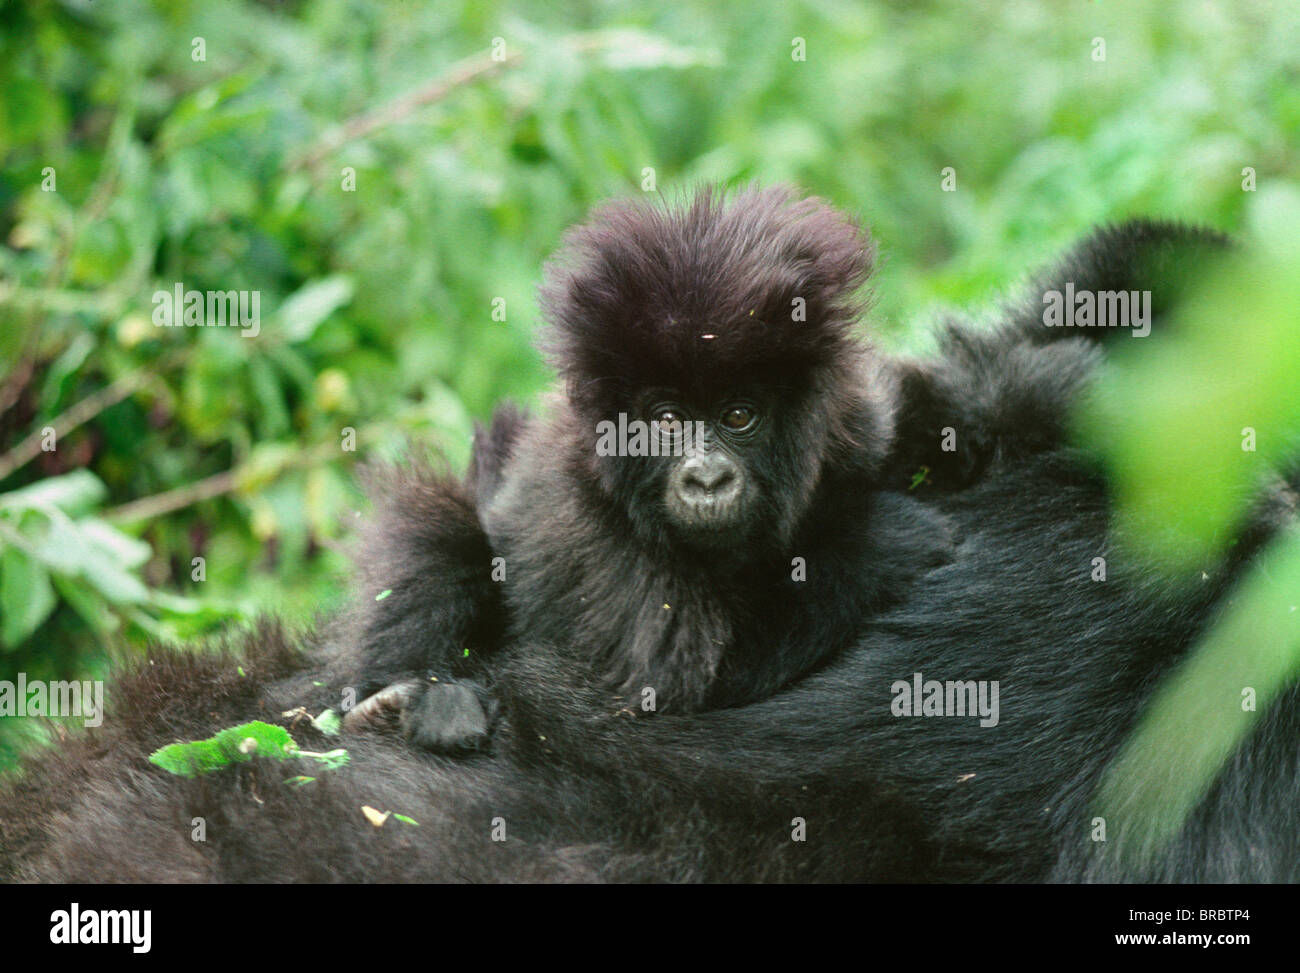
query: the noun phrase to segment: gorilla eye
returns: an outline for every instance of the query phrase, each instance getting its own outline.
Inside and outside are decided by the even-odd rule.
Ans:
[[[737,406],[726,411],[722,418],[722,425],[734,431],[741,431],[750,427],[756,419],[754,411],[748,407],[742,406]]]
[[[653,422],[660,432],[671,435],[677,434],[682,427],[683,416],[675,409],[665,407],[653,412]]]

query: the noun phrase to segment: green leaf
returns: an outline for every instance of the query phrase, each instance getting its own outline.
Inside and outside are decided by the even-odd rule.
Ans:
[[[285,338],[291,342],[303,341],[311,337],[317,327],[337,309],[351,300],[353,292],[352,278],[342,275],[336,275],[308,283],[286,299],[279,311],[279,326]]]
[[[119,620],[107,606],[104,601],[86,588],[79,580],[55,574],[52,579],[56,590],[93,631],[104,633],[114,633],[120,626]]]
[[[208,739],[186,743],[176,743],[161,748],[150,755],[149,761],[175,775],[189,777],[214,772],[235,764],[248,762],[258,756],[282,761],[301,758],[314,760],[326,770],[336,769],[349,763],[350,755],[345,748],[320,753],[301,750],[285,728],[260,721],[253,721],[223,730]],[[289,782],[302,782],[302,778],[291,778]]]
[[[350,753],[345,749],[340,748],[322,753],[303,751],[296,752],[295,756],[312,759],[321,764],[323,770],[332,770],[340,768],[350,763]]]
[[[137,568],[143,566],[153,554],[149,544],[136,538],[131,537],[104,521],[92,517],[79,520],[77,525],[84,539],[106,557],[121,563],[124,568]]]
[[[256,413],[260,429],[260,438],[267,440],[285,435],[291,429],[291,422],[282,391],[273,369],[262,356],[253,356],[249,362],[249,380],[257,406]]]
[[[177,743],[161,748],[150,755],[149,761],[173,774],[190,777],[217,771],[233,764],[248,762],[258,755],[282,761],[293,756],[298,747],[286,729],[260,721],[253,721],[221,731],[210,738],[189,743]]]
[[[326,735],[333,736],[339,735],[341,727],[341,719],[338,713],[331,709],[327,709],[313,719],[313,723],[319,731]]]
[[[1119,757],[1110,765],[1097,796],[1097,813],[1115,823],[1110,842],[1114,853],[1140,861],[1159,851],[1175,835],[1215,781],[1223,767],[1257,725],[1271,703],[1281,697],[1300,672],[1300,534],[1293,531],[1277,539],[1191,655],[1160,686]],[[1246,690],[1253,690],[1254,707],[1242,705]]]
[[[95,347],[95,340],[88,332],[79,332],[64,350],[50,365],[42,385],[39,401],[48,408],[56,407],[61,402],[72,377],[76,374]]]
[[[142,581],[119,564],[109,555],[92,545],[84,548],[79,557],[80,574],[110,602],[116,604],[142,604],[150,601],[150,593]]]
[[[91,512],[107,497],[108,491],[100,479],[88,470],[80,469],[69,473],[41,480],[22,488],[0,495],[0,507],[6,508],[19,507],[35,508],[54,507],[72,515]]]
[[[1300,255],[1256,247],[1201,269],[1192,294],[1179,305],[1160,341],[1122,341],[1076,412],[1075,422],[1085,441],[1104,457],[1113,474],[1119,536],[1174,571],[1207,565],[1238,534],[1249,500],[1272,469],[1285,464],[1300,436],[1300,396],[1295,393],[1300,370]]]
[[[13,648],[22,642],[51,614],[57,603],[49,574],[41,564],[21,550],[11,545],[6,545],[0,552],[0,644],[6,649]]]
[[[31,511],[23,521],[24,536],[35,555],[54,572],[67,575],[76,575],[80,561],[80,553],[83,547],[81,532],[76,523],[56,507],[44,511]],[[32,522],[42,525],[33,527]]]

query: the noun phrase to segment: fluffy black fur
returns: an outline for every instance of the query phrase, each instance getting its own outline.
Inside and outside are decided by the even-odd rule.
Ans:
[[[541,301],[552,326],[546,340],[561,383],[544,418],[529,418],[507,408],[478,439],[471,483],[479,523],[455,483],[396,483],[368,543],[366,592],[394,589],[384,601],[363,600],[358,635],[343,638],[362,649],[357,680],[364,692],[430,671],[438,678],[406,713],[413,737],[436,748],[476,741],[481,696],[456,687],[496,645],[484,628],[513,645],[529,639],[570,646],[605,687],[636,704],[652,689],[656,711],[678,712],[743,703],[769,694],[848,644],[869,614],[896,600],[913,578],[947,559],[953,543],[941,521],[907,498],[875,491],[891,442],[894,376],[851,333],[860,309],[853,299],[871,267],[872,250],[860,228],[825,204],[775,189],[744,192],[732,201],[707,190],[679,207],[619,202],[602,207],[587,225],[573,232],[548,270]],[[705,433],[690,454],[670,456],[597,455],[600,423],[653,422],[668,413]]]
[[[1183,581],[1163,579],[1109,544],[1105,478],[1063,442],[1063,421],[1102,354],[1096,333],[1043,328],[1039,300],[1045,287],[1154,290],[1158,341],[1179,268],[1222,241],[1210,234],[1139,222],[1099,232],[1006,308],[996,328],[948,325],[932,358],[890,360],[852,342],[852,294],[869,265],[863,236],[826,206],[770,191],[667,210],[617,203],[571,238],[544,291],[565,390],[541,420],[503,412],[480,437],[468,482],[409,468],[383,486],[367,542],[360,608],[342,628],[302,650],[273,626],[251,634],[229,654],[159,653],[114,685],[106,727],[36,759],[0,799],[0,876],[32,880],[1080,880],[1300,880],[1293,810],[1300,783],[1296,687],[1275,703],[1172,844],[1156,856],[1122,860],[1089,838],[1094,790],[1154,688],[1194,641],[1260,542],[1293,516],[1296,494],[1279,480],[1227,560]],[[260,761],[191,782],[149,768],[144,755],[174,738],[200,738],[237,721],[336,704],[338,689],[363,670],[366,690],[431,669],[475,702],[406,706],[416,740],[437,750],[481,740],[495,721],[489,750],[454,760],[382,733],[346,736],[353,763],[305,788],[283,787],[284,767]],[[739,391],[767,421],[761,438],[727,448],[750,493],[718,543],[700,511],[671,511],[673,464],[593,455],[594,422],[663,383],[697,413]],[[999,679],[1002,720],[894,718],[889,686],[917,671],[938,679]],[[422,826],[371,826],[361,805],[408,814]],[[647,715],[627,695],[653,685],[661,711]],[[789,322],[790,299],[807,295],[809,318],[801,330]],[[507,582],[492,583],[483,560],[504,556]],[[808,582],[791,582],[790,558],[808,558]],[[1109,581],[1090,580],[1091,560],[1108,557]],[[207,843],[189,840],[193,817],[208,821]],[[300,722],[299,743],[331,745]],[[792,819],[807,821],[807,841],[791,841]],[[492,841],[493,819],[505,821],[507,841]],[[946,428],[956,431],[956,451],[939,448]]]

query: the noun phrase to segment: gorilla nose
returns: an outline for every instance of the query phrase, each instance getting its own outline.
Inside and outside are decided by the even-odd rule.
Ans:
[[[714,453],[689,458],[685,464],[680,482],[683,497],[692,501],[715,501],[727,499],[739,490],[739,481],[734,464],[722,455]]]
[[[735,479],[734,474],[728,468],[718,470],[692,470],[687,472],[684,481],[685,487],[694,492],[718,493]]]

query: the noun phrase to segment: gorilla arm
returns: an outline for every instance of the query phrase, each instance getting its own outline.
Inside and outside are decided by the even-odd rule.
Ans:
[[[899,389],[894,484],[905,486],[924,466],[927,482],[940,489],[959,489],[974,481],[992,464],[1008,465],[1065,441],[1070,412],[1086,382],[1103,357],[1103,345],[1141,334],[1145,340],[1162,340],[1168,316],[1206,261],[1225,251],[1229,240],[1215,231],[1168,222],[1137,220],[1097,229],[1022,289],[1019,298],[1001,307],[996,325],[981,328],[961,318],[946,322],[939,331],[939,352],[923,360],[905,359],[896,362]],[[1101,320],[1100,302],[1094,305],[1093,326],[1075,326],[1073,307],[1063,309],[1071,324],[1046,325],[1048,304],[1067,295],[1125,294],[1131,296],[1150,292],[1148,332],[1126,326],[1127,322]]]

